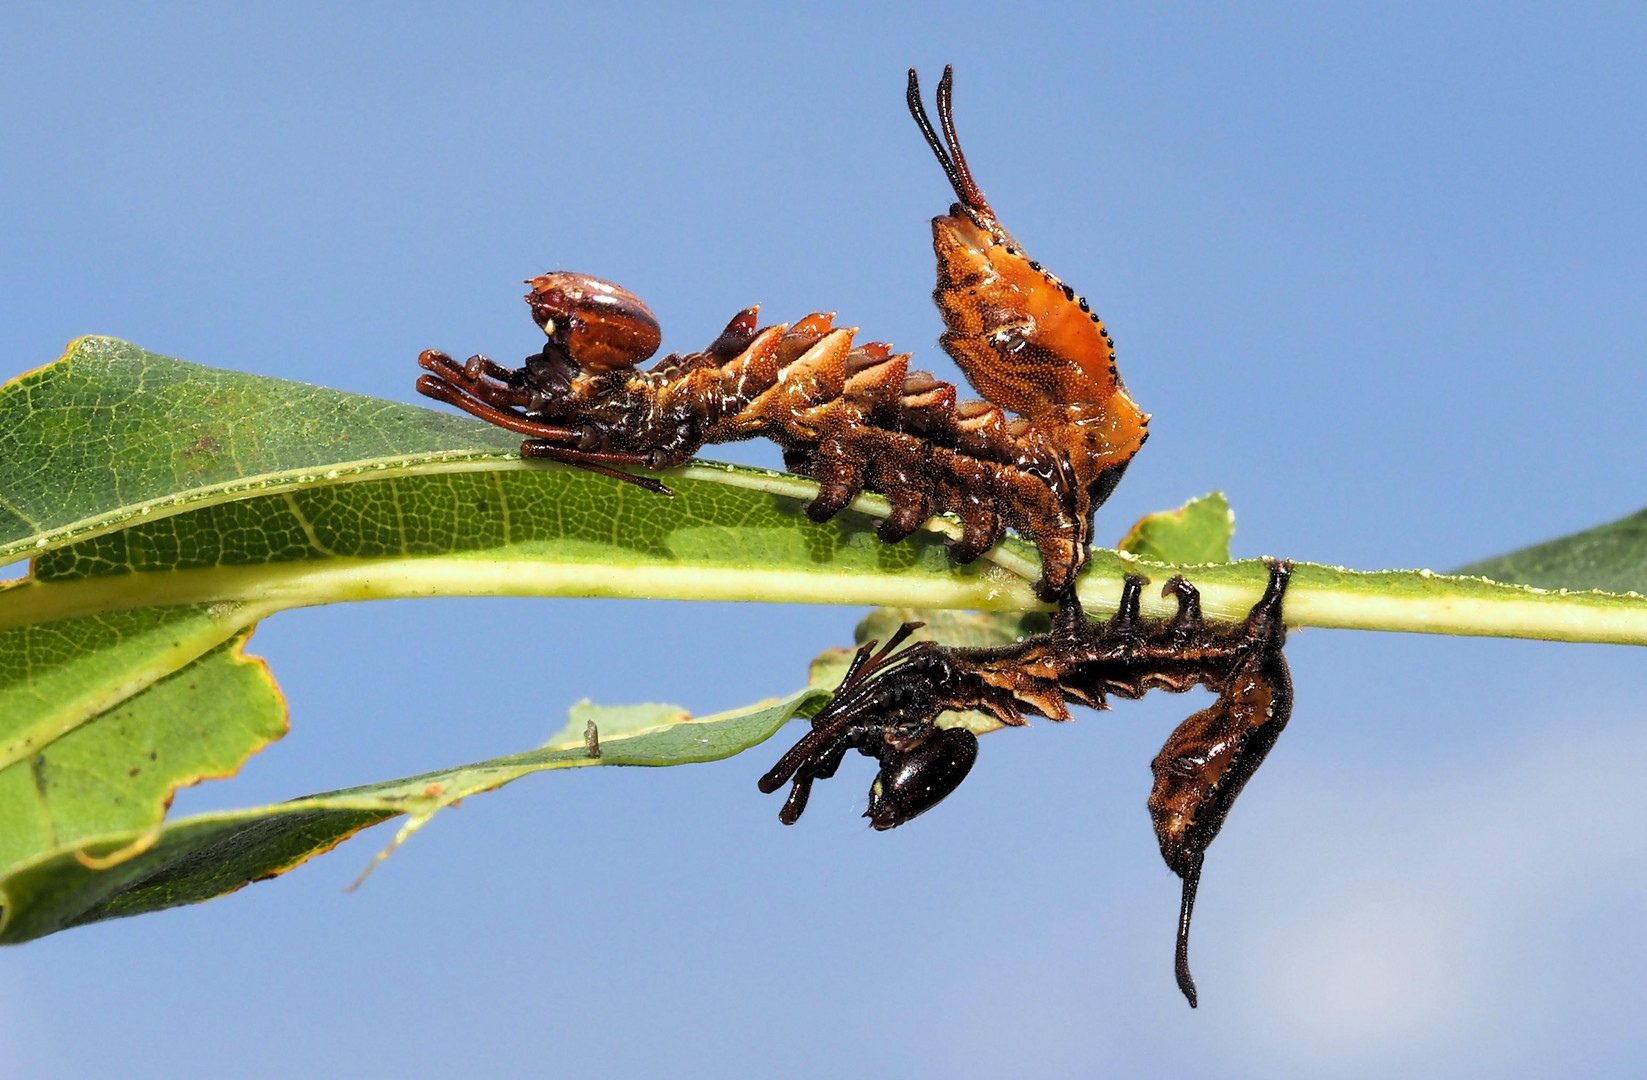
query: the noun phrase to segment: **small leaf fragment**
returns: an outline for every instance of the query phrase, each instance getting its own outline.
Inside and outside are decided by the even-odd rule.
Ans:
[[[1214,491],[1206,495],[1191,499],[1178,509],[1146,515],[1134,524],[1118,546],[1120,550],[1154,562],[1184,564],[1224,563],[1231,561],[1230,543],[1235,527],[1234,515],[1226,498],[1221,492]]]

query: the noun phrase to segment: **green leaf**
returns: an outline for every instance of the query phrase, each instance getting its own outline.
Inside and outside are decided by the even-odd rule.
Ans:
[[[909,637],[910,643],[922,641],[940,641],[948,645],[972,648],[990,648],[1010,643],[1030,634],[1046,631],[1052,623],[1045,611],[1019,612],[986,612],[898,607],[881,607],[871,612],[855,628],[855,642],[860,645],[876,640],[885,641],[902,625],[909,622],[925,623]]]
[[[1647,593],[1647,508],[1617,521],[1461,567],[1454,573],[1479,576],[1502,582],[1517,583],[1555,589],[1597,589],[1609,591]]]
[[[0,631],[0,768],[29,757],[87,720],[124,700],[241,632],[248,625],[207,604],[187,604],[91,614],[79,617],[16,625]],[[14,594],[0,593],[0,607]]]
[[[74,850],[87,838],[123,830],[135,835],[135,843],[151,842],[177,788],[209,779],[233,775],[249,755],[286,733],[285,705],[262,661],[242,656],[244,633],[62,736],[51,741],[0,772],[0,871],[48,849]]]
[[[73,926],[207,900],[293,868],[370,825],[404,814],[411,816],[396,845],[446,806],[538,771],[606,765],[667,766],[725,758],[768,739],[796,713],[827,698],[828,691],[812,687],[786,698],[696,720],[670,706],[577,712],[567,731],[538,750],[399,780],[336,791],[259,808],[202,814],[171,824],[157,836],[145,830],[113,830],[46,851],[0,880],[4,909],[0,943],[18,943]],[[585,724],[596,715],[612,725],[599,735],[600,757],[591,756],[584,734]],[[103,860],[104,868],[88,866],[87,861]]]
[[[1234,515],[1224,495],[1217,491],[1191,499],[1178,509],[1150,514],[1138,520],[1118,545],[1119,550],[1159,563],[1194,564],[1230,562],[1230,543],[1235,527]]]
[[[321,479],[338,480],[385,471],[406,471],[434,461],[454,461],[506,454],[519,446],[518,437],[447,414],[288,381],[212,369],[153,354],[118,339],[88,337],[72,342],[61,359],[0,386],[0,459],[5,465],[0,502],[0,562],[117,526],[124,521]]]

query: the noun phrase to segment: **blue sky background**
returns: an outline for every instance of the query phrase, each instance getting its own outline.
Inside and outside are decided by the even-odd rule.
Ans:
[[[1646,504],[1647,326],[1647,18],[1638,7],[1259,6],[932,6],[287,5],[9,6],[0,19],[0,352],[9,375],[51,360],[73,336],[106,332],[190,360],[410,401],[421,348],[517,358],[538,347],[519,280],[556,267],[620,280],[650,302],[672,347],[697,347],[748,302],[779,321],[824,308],[954,376],[938,349],[927,221],[950,195],[902,106],[904,69],[956,65],[958,121],[975,170],[1008,227],[1103,313],[1153,436],[1098,523],[1113,538],[1138,515],[1220,487],[1238,511],[1237,554],[1441,569],[1621,516]],[[381,828],[286,877],[204,906],[91,927],[0,953],[0,1076],[506,1075],[697,1076],[1520,1076],[1642,1073],[1647,832],[1637,764],[1647,752],[1647,653],[1637,649],[1309,631],[1288,646],[1298,687],[1294,722],[1211,851],[1193,945],[1203,1007],[1188,1011],[1170,977],[1177,883],[1160,862],[1144,810],[1150,756],[1197,700],[1165,697],[988,738],[973,778],[937,812],[884,836],[859,819],[872,765],[855,758],[791,830],[753,784],[776,750],[675,770],[592,770],[532,778],[442,815],[353,895],[341,891],[389,835]],[[181,793],[177,811],[245,805],[512,752],[543,740],[577,699],[673,701],[705,713],[796,688],[810,655],[850,639],[854,609],[558,600],[445,600],[358,605],[278,615],[254,637],[291,701],[293,732],[230,781]],[[446,685],[422,655],[449,640],[502,657],[519,677]],[[752,446],[718,456],[771,464],[776,455]]]

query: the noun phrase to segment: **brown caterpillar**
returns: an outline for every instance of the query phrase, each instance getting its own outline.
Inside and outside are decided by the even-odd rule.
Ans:
[[[759,780],[766,793],[791,785],[779,819],[790,825],[802,815],[814,780],[832,777],[850,748],[881,762],[865,815],[877,831],[894,828],[933,807],[959,785],[976,761],[977,738],[964,728],[938,728],[935,722],[943,711],[979,709],[1009,725],[1022,725],[1024,712],[1068,721],[1067,701],[1104,709],[1108,694],[1135,700],[1155,688],[1180,693],[1201,685],[1220,695],[1212,706],[1189,717],[1175,730],[1152,763],[1155,781],[1148,805],[1163,859],[1183,883],[1174,965],[1178,984],[1192,1008],[1198,1000],[1188,965],[1188,936],[1204,855],[1247,781],[1263,761],[1290,717],[1293,690],[1285,657],[1282,606],[1291,571],[1289,562],[1272,562],[1267,590],[1242,623],[1227,626],[1203,622],[1198,591],[1180,576],[1169,579],[1161,593],[1177,597],[1179,611],[1170,619],[1145,619],[1139,612],[1144,577],[1128,576],[1117,612],[1106,624],[1089,622],[1072,596],[1061,605],[1052,630],[998,648],[962,648],[924,642],[893,652],[920,623],[905,624],[877,654],[874,641],[860,649],[845,680],[804,736]]]
[[[527,300],[548,341],[517,370],[476,355],[463,365],[434,349],[421,354],[418,390],[525,436],[522,455],[558,460],[666,492],[661,482],[619,471],[618,465],[660,469],[682,464],[704,445],[766,436],[781,445],[788,468],[819,481],[819,494],[806,510],[815,521],[827,520],[863,491],[879,492],[892,506],[878,533],[888,543],[903,539],[936,513],[954,513],[964,528],[951,553],[962,564],[977,558],[1011,528],[1037,545],[1043,562],[1037,592],[1048,601],[1064,595],[1090,554],[1093,513],[1112,491],[1147,434],[1147,420],[1118,381],[1111,340],[1085,300],[1026,256],[998,222],[973,179],[954,133],[948,68],[938,88],[939,141],[921,102],[915,72],[909,72],[908,104],[960,200],[932,223],[939,279],[934,295],[948,328],[940,342],[986,400],[958,401],[955,387],[908,366],[909,356],[878,342],[854,345],[855,330],[834,328],[832,315],[812,314],[791,325],[759,329],[754,306],[738,313],[708,348],[637,369],[662,343],[658,321],[642,301],[617,285],[566,271],[533,278]]]

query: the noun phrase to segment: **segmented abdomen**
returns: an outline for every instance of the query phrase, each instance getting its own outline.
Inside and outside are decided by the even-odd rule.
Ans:
[[[1067,483],[1040,434],[1027,420],[1009,420],[1002,408],[985,401],[957,401],[957,389],[925,372],[908,370],[909,354],[896,354],[884,343],[853,344],[854,330],[833,328],[831,316],[813,314],[792,325],[758,329],[752,308],[736,316],[715,343],[701,353],[669,356],[649,371],[632,374],[627,397],[646,404],[649,432],[633,431],[636,449],[657,447],[656,423],[681,423],[669,457],[683,462],[703,445],[766,436],[783,447],[787,468],[817,480],[821,490],[807,511],[814,520],[827,520],[864,490],[884,495],[892,509],[877,531],[887,543],[904,539],[935,513],[955,513],[965,530],[951,550],[957,562],[970,562],[994,545],[1009,526],[1037,545],[1044,565],[1038,591],[1049,600],[1061,593],[1085,559],[1091,506],[1085,491]]]

